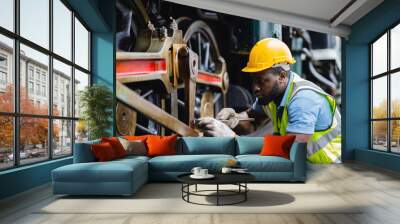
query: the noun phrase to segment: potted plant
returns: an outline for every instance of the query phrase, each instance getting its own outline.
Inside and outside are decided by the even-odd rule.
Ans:
[[[112,114],[113,100],[112,93],[109,88],[104,85],[100,84],[96,84],[87,87],[82,91],[80,92],[79,105],[81,109],[81,119],[84,120],[79,123],[84,124],[87,128],[89,140],[97,139],[102,137],[109,136],[109,132],[107,130],[111,127],[112,123]]]

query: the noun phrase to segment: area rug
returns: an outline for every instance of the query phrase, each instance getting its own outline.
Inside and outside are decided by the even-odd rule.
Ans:
[[[152,183],[144,185],[135,195],[129,197],[77,197],[68,196],[56,197],[55,200],[38,209],[35,213],[80,214],[100,214],[151,213],[360,213],[360,205],[347,202],[333,193],[316,184],[287,184],[277,183],[267,184],[263,183],[248,184],[249,189],[247,201],[236,205],[216,206],[208,206],[192,204],[183,201],[181,195],[181,185],[176,183]],[[215,196],[191,196],[191,200],[198,203],[212,204],[216,202]],[[214,185],[201,185],[197,190],[208,190],[215,189]],[[221,202],[228,203],[241,198],[231,197],[224,197]],[[230,189],[234,186],[223,188]]]

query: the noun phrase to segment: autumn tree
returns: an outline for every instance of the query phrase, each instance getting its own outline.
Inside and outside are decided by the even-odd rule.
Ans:
[[[0,116],[0,149],[3,148],[7,149],[11,148],[12,150],[13,142],[13,120],[11,116]],[[13,91],[13,87],[12,85],[8,85],[5,92],[4,93],[0,93],[0,111],[5,112],[13,112],[14,102]]]
[[[26,145],[33,145],[40,144],[44,145],[47,143],[49,126],[48,128],[48,119],[46,118],[20,117],[20,148],[24,149]],[[46,102],[45,104],[35,105],[29,98],[29,96],[24,87],[20,87],[20,109],[22,114],[36,114],[47,115],[48,108]],[[12,149],[13,145],[13,116],[0,116],[0,147]],[[8,85],[5,92],[0,94],[0,111],[7,112],[13,112],[14,102],[13,94],[14,90],[13,85]],[[59,136],[59,128],[54,124],[53,131],[53,139]],[[55,110],[55,114],[59,114],[59,110]]]

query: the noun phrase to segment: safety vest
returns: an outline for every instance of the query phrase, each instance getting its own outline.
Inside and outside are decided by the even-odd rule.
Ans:
[[[289,91],[286,97],[281,117],[278,117],[278,112],[276,104],[272,101],[263,107],[264,112],[272,119],[274,131],[274,134],[283,136],[286,135],[286,129],[288,122],[288,106],[293,98],[299,91],[307,89],[312,90],[323,96],[329,103],[333,119],[329,128],[324,130],[315,131],[307,143],[307,160],[312,163],[320,164],[339,163],[341,162],[341,116],[336,106],[336,102],[334,98],[323,91],[320,87],[309,81],[302,79],[296,74],[292,72],[292,81],[288,84]]]

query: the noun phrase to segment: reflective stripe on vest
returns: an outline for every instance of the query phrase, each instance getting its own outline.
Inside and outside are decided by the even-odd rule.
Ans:
[[[296,74],[292,72],[293,79],[291,83],[289,83],[289,89],[283,109],[282,116],[278,117],[277,105],[272,101],[267,105],[263,106],[264,112],[272,119],[274,130],[274,134],[279,135],[286,135],[286,129],[288,122],[288,115],[287,108],[293,98],[299,91],[307,89],[312,90],[324,96],[330,106],[333,116],[331,125],[328,129],[320,131],[315,131],[307,143],[307,158],[309,162],[314,163],[326,164],[327,163],[339,163],[341,155],[341,119],[340,114],[336,107],[336,102],[333,97],[323,91],[320,87],[309,81],[302,79]]]

